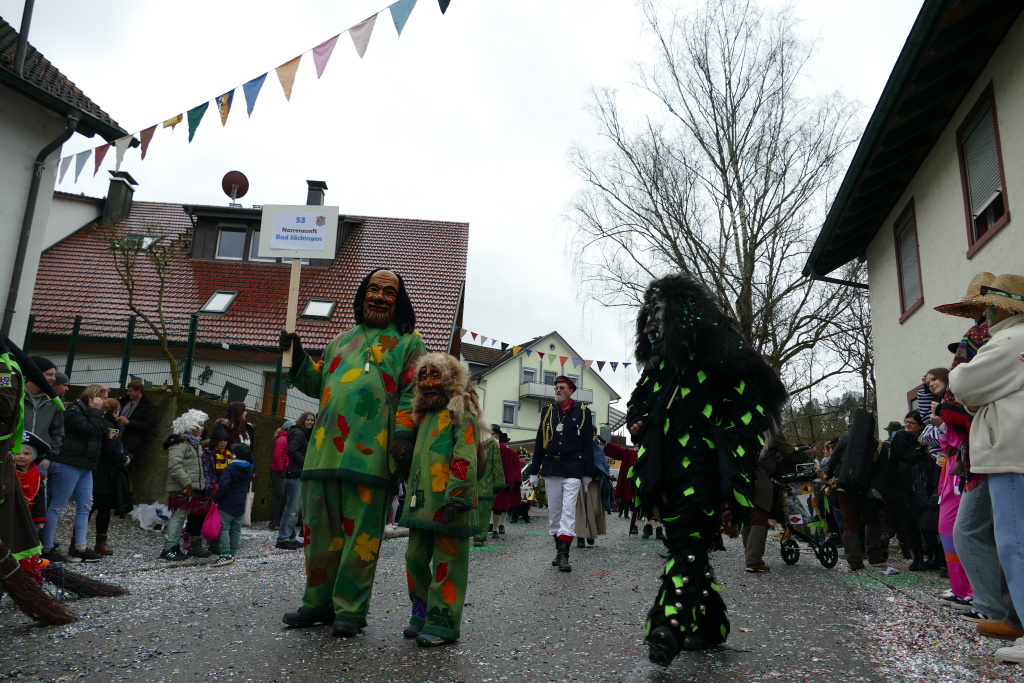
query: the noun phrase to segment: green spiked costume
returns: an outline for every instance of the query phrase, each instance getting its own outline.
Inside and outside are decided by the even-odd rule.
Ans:
[[[300,613],[323,620],[345,621],[365,627],[387,510],[397,487],[386,453],[395,433],[412,440],[411,387],[416,362],[426,349],[418,332],[401,335],[393,323],[381,330],[360,325],[340,333],[327,345],[322,362],[315,363],[307,355],[287,377],[301,392],[320,400],[320,410],[312,432],[302,475],[300,498],[304,517],[306,584]]]
[[[637,459],[629,473],[635,492],[635,503],[642,514],[664,521],[668,556],[657,597],[648,614],[645,633],[654,663],[667,664],[682,649],[694,650],[712,647],[726,640],[730,623],[720,588],[714,579],[710,550],[720,543],[723,506],[728,506],[734,521],[742,526],[749,521],[758,455],[764,443],[763,433],[776,424],[786,397],[785,388],[758,352],[745,343],[731,318],[722,313],[712,295],[702,285],[677,274],[657,280],[648,288],[637,324],[637,360],[644,372],[628,403],[627,426],[641,425],[632,438],[639,446]]]
[[[406,557],[407,581],[412,608],[410,626],[422,626],[422,633],[455,640],[459,638],[462,614],[468,580],[469,541],[478,531],[477,469],[478,465],[477,445],[478,417],[473,414],[465,390],[468,378],[466,371],[454,358],[446,354],[430,353],[420,360],[420,368],[431,365],[442,371],[442,385],[449,399],[445,408],[425,409],[419,404],[420,396],[418,391],[413,403],[417,432],[403,512],[399,524],[411,529]],[[442,506],[454,506],[457,510],[453,519],[446,524],[442,519]]]

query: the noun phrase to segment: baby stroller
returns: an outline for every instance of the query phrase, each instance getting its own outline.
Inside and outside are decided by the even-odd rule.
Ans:
[[[799,540],[810,546],[819,562],[826,568],[833,568],[838,563],[838,548],[830,537],[824,514],[819,505],[821,498],[817,489],[815,467],[813,463],[797,464],[795,472],[780,475],[775,479],[776,489],[776,504],[772,516],[777,526],[782,526],[781,557],[786,564],[793,565],[799,561],[801,553]]]

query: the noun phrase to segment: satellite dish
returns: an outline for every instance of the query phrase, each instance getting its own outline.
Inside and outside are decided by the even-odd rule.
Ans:
[[[238,171],[231,171],[226,173],[222,180],[222,188],[226,195],[232,199],[232,202],[241,197],[245,196],[249,188],[248,180],[244,174]]]

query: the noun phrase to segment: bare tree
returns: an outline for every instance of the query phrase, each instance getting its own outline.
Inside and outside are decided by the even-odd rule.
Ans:
[[[105,231],[107,243],[112,252],[115,270],[124,288],[129,309],[145,323],[158,342],[161,354],[168,362],[171,379],[171,388],[175,391],[179,390],[180,380],[179,363],[170,348],[170,335],[163,305],[167,291],[168,280],[174,259],[174,241],[170,236],[162,235],[154,228],[150,234],[131,233],[113,223],[105,223],[100,226]],[[139,282],[150,274],[156,278],[157,285],[155,296],[142,296],[139,289]],[[144,305],[151,310],[144,310]]]
[[[745,336],[785,378],[792,393],[799,394],[830,378],[857,371],[860,360],[846,353],[842,343],[825,363],[820,344],[850,334],[864,334],[865,322],[850,303],[864,297],[859,289],[808,280],[801,273],[824,215],[831,188],[844,169],[844,155],[856,138],[852,123],[858,107],[838,94],[812,98],[800,96],[798,84],[813,47],[797,38],[791,11],[765,12],[752,0],[706,0],[693,14],[662,16],[654,0],[639,2],[658,50],[654,64],[639,67],[639,86],[654,96],[662,115],[629,127],[611,89],[594,89],[592,111],[610,149],[594,154],[578,146],[570,152],[570,163],[586,185],[569,206],[569,219],[574,229],[571,247],[582,294],[607,306],[636,305],[650,280],[670,272],[681,272],[706,283],[738,322]],[[796,370],[797,361],[818,350],[813,377]]]

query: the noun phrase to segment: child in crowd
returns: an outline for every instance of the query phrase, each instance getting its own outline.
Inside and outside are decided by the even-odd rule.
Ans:
[[[224,438],[219,440],[214,444],[211,443],[214,459],[214,484],[218,482],[221,475],[233,458],[231,449],[230,451],[228,439]]]
[[[13,454],[13,458],[17,477],[27,504],[37,529],[42,529],[45,523],[46,510],[42,491],[43,481],[40,469],[33,463],[36,459],[46,456],[49,452],[49,446],[40,438],[31,432],[25,431],[20,452]]]
[[[247,444],[237,443],[231,449],[232,461],[223,471],[220,476],[220,481],[213,501],[218,505],[222,524],[219,543],[221,557],[210,566],[217,567],[233,564],[235,556],[239,549],[242,528],[248,491],[254,475],[253,458],[252,450]]]

